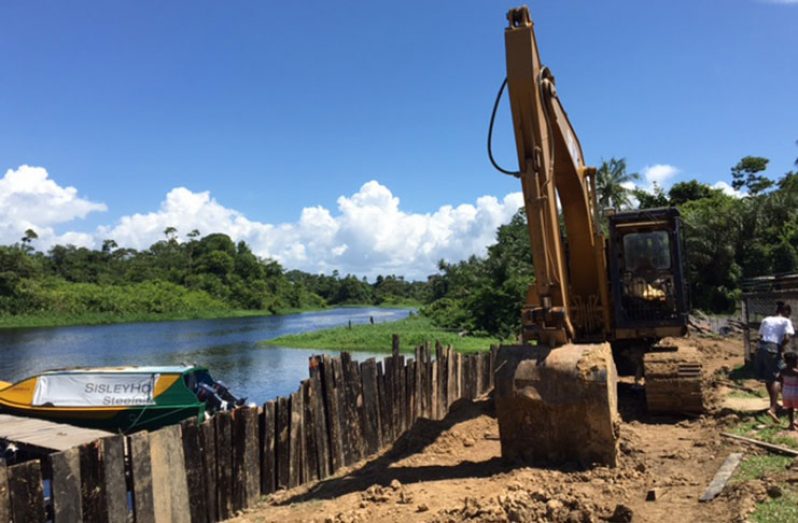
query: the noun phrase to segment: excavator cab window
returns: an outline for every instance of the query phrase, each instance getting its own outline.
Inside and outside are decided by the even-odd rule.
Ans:
[[[680,324],[684,319],[686,308],[683,284],[681,254],[677,211],[664,209],[652,212],[633,211],[611,218],[611,241],[610,270],[615,274],[610,277],[616,310],[615,319],[616,327],[646,325],[651,327]]]

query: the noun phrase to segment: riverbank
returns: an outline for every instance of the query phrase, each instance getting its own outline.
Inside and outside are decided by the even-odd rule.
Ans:
[[[482,351],[501,342],[498,338],[461,336],[457,333],[435,327],[429,319],[415,315],[395,322],[358,325],[321,330],[299,334],[283,336],[278,338],[261,342],[264,345],[297,348],[354,351],[387,352],[391,350],[391,342],[393,334],[399,334],[403,349],[410,350],[426,342],[434,343],[437,341],[444,345],[450,345],[460,352]]]
[[[35,314],[11,315],[0,315],[0,329],[35,328],[100,325],[134,323],[142,323],[176,321],[221,319],[245,317],[264,317],[278,315],[286,315],[329,310],[335,308],[364,308],[368,307],[392,309],[416,309],[421,305],[408,303],[396,304],[385,303],[380,305],[366,304],[350,304],[325,307],[282,308],[273,312],[266,310],[220,309],[196,310],[173,312],[151,313],[140,312],[134,313],[110,313],[54,314],[50,312]]]

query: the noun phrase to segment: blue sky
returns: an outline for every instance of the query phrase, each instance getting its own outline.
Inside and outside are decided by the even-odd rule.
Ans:
[[[506,11],[517,2],[168,2],[5,2],[0,5],[0,65],[0,172],[19,173],[0,187],[7,194],[0,220],[0,239],[7,244],[28,224],[43,230],[42,247],[56,241],[93,244],[110,234],[133,246],[147,246],[169,218],[182,230],[215,227],[254,243],[260,253],[304,269],[372,272],[370,267],[423,274],[436,257],[458,258],[481,250],[514,204],[519,182],[492,171],[485,154],[486,127],[493,99],[504,74],[503,35]],[[773,178],[789,170],[798,155],[798,41],[798,2],[745,0],[648,2],[586,1],[530,2],[543,62],[555,72],[561,97],[592,165],[612,156],[626,157],[631,170],[658,173],[662,184],[694,178],[705,182],[730,181],[729,168],[746,154],[770,157]],[[368,228],[379,205],[394,205],[397,219],[385,218],[383,235],[416,227],[419,236],[393,243]],[[332,221],[323,233],[335,237],[312,248],[313,223],[300,221],[305,208],[326,210]],[[507,109],[499,115],[496,151],[510,167],[515,153]],[[63,215],[41,221],[37,205],[53,209],[69,200]],[[409,243],[421,250],[402,258],[386,252]],[[363,229],[347,229],[342,199]],[[462,217],[437,216],[447,206],[461,210]],[[336,249],[349,255],[313,262]],[[36,178],[39,189],[17,188]],[[212,204],[218,214],[196,217]],[[493,195],[500,209],[481,199]],[[299,244],[305,253],[292,258]]]

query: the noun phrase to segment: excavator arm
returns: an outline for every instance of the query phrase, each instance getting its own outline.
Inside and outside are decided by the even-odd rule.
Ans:
[[[533,339],[551,346],[559,346],[574,340],[585,341],[605,339],[610,327],[606,263],[603,236],[598,225],[595,191],[595,170],[585,166],[580,143],[557,94],[554,77],[541,63],[532,22],[526,7],[510,10],[507,16],[509,24],[505,32],[508,89],[516,140],[519,169],[529,227],[536,281],[529,289],[523,316],[524,339]],[[561,237],[558,209],[562,211],[568,247],[567,255]]]
[[[508,87],[520,169],[517,174],[522,185],[536,279],[528,290],[527,302],[522,314],[522,345],[501,347],[497,353],[495,379],[495,400],[503,457],[528,462],[559,462],[572,461],[615,465],[617,461],[617,376],[610,345],[606,341],[610,324],[604,239],[598,226],[595,198],[595,170],[585,167],[580,144],[557,95],[553,76],[541,63],[529,11],[524,7],[508,12],[509,25],[505,32]],[[565,231],[565,240],[561,235],[560,210]]]

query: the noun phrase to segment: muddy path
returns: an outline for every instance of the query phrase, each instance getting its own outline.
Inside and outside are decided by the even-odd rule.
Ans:
[[[646,414],[643,392],[627,382],[619,384],[619,407],[622,415],[620,465],[615,468],[600,467],[582,470],[574,462],[558,469],[514,467],[501,460],[497,424],[489,397],[474,402],[461,400],[443,421],[421,420],[388,451],[372,460],[346,470],[322,482],[270,495],[256,508],[241,515],[236,521],[400,522],[523,521],[587,522],[592,521],[742,521],[753,504],[754,494],[732,488],[709,504],[697,501],[730,451],[753,451],[719,435],[734,418],[716,408],[709,415],[686,419],[651,417]],[[743,362],[740,340],[699,340],[709,384],[714,385],[712,405],[718,405],[724,379],[714,379]]]

